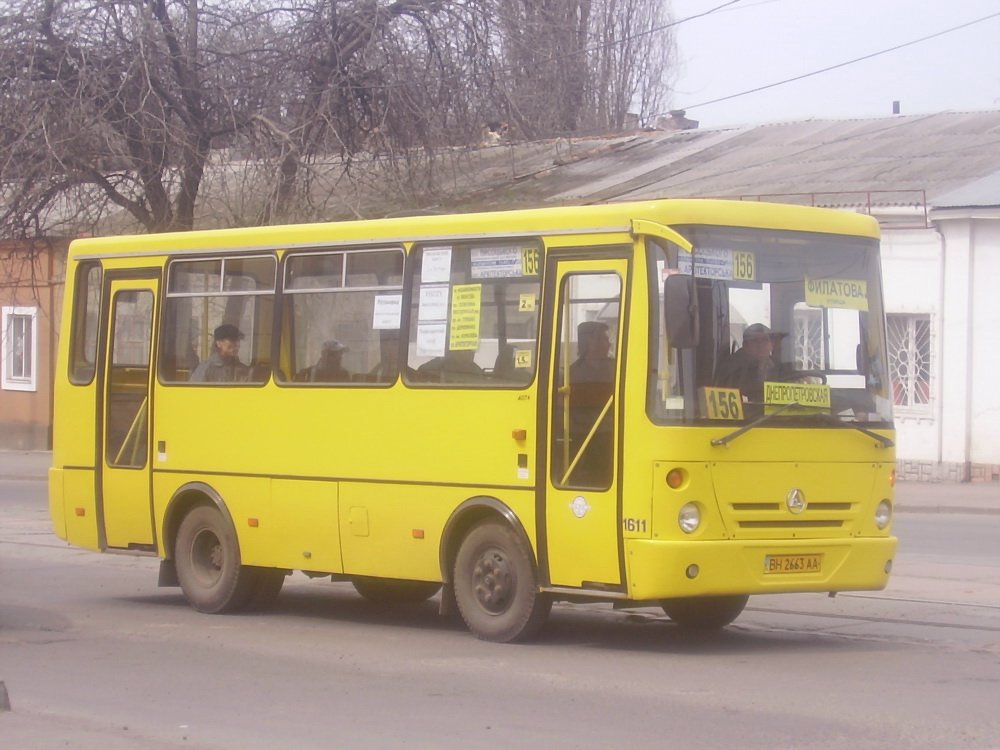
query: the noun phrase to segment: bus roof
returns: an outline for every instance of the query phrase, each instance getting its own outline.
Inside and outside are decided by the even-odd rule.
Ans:
[[[392,243],[495,236],[499,237],[629,232],[633,219],[644,219],[666,225],[712,225],[795,230],[879,238],[878,222],[870,216],[838,210],[759,202],[700,199],[661,200],[460,214],[440,214],[339,222],[328,222],[77,239],[70,247],[70,258],[197,253],[281,248],[285,249],[350,244]]]

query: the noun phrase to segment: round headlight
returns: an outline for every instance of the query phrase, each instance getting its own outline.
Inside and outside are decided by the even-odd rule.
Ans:
[[[884,499],[877,506],[875,514],[875,521],[876,527],[880,530],[884,530],[890,523],[892,515],[892,507],[890,502]]]
[[[678,516],[678,524],[682,531],[688,534],[693,533],[699,527],[701,519],[699,507],[694,503],[686,503],[680,510]]]

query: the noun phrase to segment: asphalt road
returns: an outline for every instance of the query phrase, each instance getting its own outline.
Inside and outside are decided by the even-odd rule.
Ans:
[[[147,749],[382,748],[606,748],[623,746],[669,748],[987,748],[1000,746],[996,701],[1000,672],[1000,555],[989,542],[1000,530],[1000,518],[918,515],[897,520],[896,531],[904,540],[888,590],[828,597],[819,594],[755,597],[737,623],[720,632],[693,636],[678,630],[656,609],[614,611],[605,605],[558,605],[541,640],[524,646],[478,642],[460,623],[439,618],[434,602],[395,611],[367,605],[349,586],[295,576],[284,589],[277,611],[255,615],[207,616],[193,612],[176,589],[157,589],[155,559],[93,553],[68,547],[49,533],[43,483],[0,482],[0,679],[8,689],[13,710],[0,713],[0,744],[5,748]]]

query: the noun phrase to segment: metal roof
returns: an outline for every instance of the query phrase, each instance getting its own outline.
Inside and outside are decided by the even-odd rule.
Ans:
[[[1000,171],[999,171],[936,198],[933,203],[934,207],[940,208],[1000,207]]]
[[[575,140],[573,160],[531,164],[530,158],[519,164],[521,176],[503,186],[503,199],[492,203],[497,207],[534,202],[587,203],[674,197],[706,197],[757,198],[829,206],[938,206],[938,199],[953,201],[955,192],[983,181],[976,191],[996,205],[1000,190],[1000,110],[844,120],[812,120],[731,128],[640,133],[628,138]],[[543,153],[536,150],[533,155],[537,160]]]

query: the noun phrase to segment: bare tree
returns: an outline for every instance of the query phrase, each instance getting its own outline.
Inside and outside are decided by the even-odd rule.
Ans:
[[[440,149],[476,144],[484,121],[497,117],[512,121],[523,137],[534,138],[620,128],[630,107],[656,109],[664,92],[671,38],[651,31],[665,18],[662,0],[292,0],[278,7],[267,0],[0,0],[0,230],[10,237],[139,228],[150,232],[191,229],[210,205],[216,223],[270,223],[410,208],[433,200],[441,176]],[[381,193],[379,206],[366,205],[367,195]],[[343,203],[336,212],[329,207],[332,194]]]

